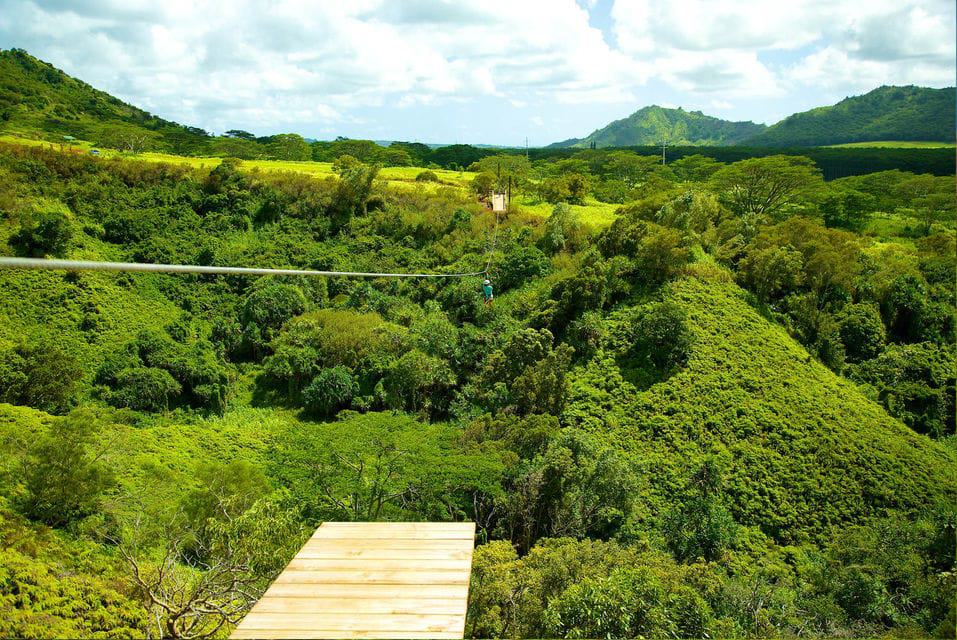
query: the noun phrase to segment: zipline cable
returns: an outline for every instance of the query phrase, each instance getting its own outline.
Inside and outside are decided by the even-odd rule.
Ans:
[[[499,220],[499,216],[497,211],[495,211],[495,221],[493,229],[492,241],[490,247],[488,254],[488,258],[484,274],[488,277],[489,272],[494,253],[497,236],[497,232]]]
[[[227,275],[274,275],[315,277],[319,276],[421,278],[459,278],[463,277],[488,276],[497,238],[497,232],[499,220],[498,212],[495,212],[495,220],[492,239],[485,270],[480,272],[456,273],[391,273],[282,269],[173,264],[139,263],[11,257],[0,257],[0,269],[27,269],[81,271],[141,272],[212,274]]]
[[[211,266],[202,265],[136,263],[10,257],[0,257],[0,269],[28,269],[82,271],[140,272],[185,273],[232,275],[325,276],[419,278],[450,278],[484,276],[488,271],[464,273],[391,273],[334,271]]]

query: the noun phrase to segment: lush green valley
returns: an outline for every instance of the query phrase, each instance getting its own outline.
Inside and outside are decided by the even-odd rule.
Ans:
[[[485,303],[481,277],[430,279],[268,277],[0,270],[0,635],[7,637],[225,637],[312,532],[323,521],[475,521],[478,530],[466,632],[471,637],[954,637],[957,588],[957,438],[955,434],[957,218],[952,148],[772,148],[877,140],[952,140],[953,91],[887,87],[770,126],[718,120],[697,112],[647,107],[582,139],[531,150],[359,140],[308,141],[295,133],[259,137],[238,129],[219,136],[152,116],[15,49],[0,52],[0,255],[22,257],[397,273],[489,272],[495,298]],[[490,195],[506,190],[508,212],[491,213]],[[666,164],[653,145],[668,140]]]
[[[193,637],[226,633],[317,524],[325,520],[474,520],[479,528],[467,631],[475,637],[655,637],[952,635],[957,447],[954,432],[954,199],[951,178],[892,171],[825,182],[807,159],[777,155],[726,164],[695,155],[667,164],[626,151],[603,151],[579,158],[485,157],[463,172],[404,179],[347,155],[316,172],[228,160],[211,167],[9,144],[0,146],[0,235],[8,254],[106,260],[381,271],[481,271],[490,257],[495,302],[483,305],[479,280],[373,280],[0,271],[0,514],[4,543],[0,585],[0,632],[13,636]],[[499,222],[478,198],[504,183],[513,188],[512,208]]]

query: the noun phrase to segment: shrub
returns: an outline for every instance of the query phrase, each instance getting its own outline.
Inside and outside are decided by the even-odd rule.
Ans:
[[[61,413],[70,408],[74,401],[84,374],[81,364],[76,358],[57,347],[45,341],[34,344],[25,344],[0,354],[0,401],[29,406],[52,413]]]
[[[689,497],[675,506],[665,515],[662,528],[666,541],[677,560],[686,562],[701,558],[710,561],[717,560],[722,552],[736,541],[737,526],[729,510],[725,507],[723,497],[723,484],[720,467],[713,458],[708,458],[698,469],[689,482]]]
[[[633,328],[634,336],[633,354],[640,360],[649,362],[659,370],[668,371],[684,366],[690,356],[694,338],[688,324],[686,315],[679,305],[671,302],[662,302],[651,305],[642,312]]]
[[[876,357],[884,347],[886,339],[884,325],[878,310],[871,305],[863,304],[852,304],[845,307],[837,316],[841,340],[843,344],[848,362],[855,363]]]
[[[500,267],[500,273],[496,283],[502,290],[521,286],[529,280],[543,276],[549,271],[550,262],[543,252],[534,247],[517,247],[508,252]]]
[[[96,451],[96,436],[101,426],[95,413],[88,409],[76,411],[53,422],[46,433],[39,437],[27,452],[29,462],[24,471],[24,483],[26,491],[21,507],[26,516],[54,527],[62,526],[95,512],[101,495],[114,483],[112,472],[101,459],[102,451]]]
[[[286,321],[306,311],[306,298],[300,289],[296,286],[275,281],[260,280],[248,295],[243,305],[240,320],[245,338],[252,348],[254,355],[258,355],[268,344]]]
[[[348,407],[358,389],[349,369],[343,366],[337,366],[320,370],[303,392],[303,402],[307,411],[319,416],[327,416],[334,415],[338,410]]]
[[[180,394],[182,388],[167,370],[152,367],[136,367],[122,370],[117,374],[114,389],[107,394],[107,401],[114,406],[123,407],[144,411],[153,411],[168,410],[171,400]]]
[[[61,257],[65,255],[70,246],[72,234],[70,222],[64,214],[59,212],[43,212],[22,224],[20,229],[9,241],[23,254],[36,257],[51,256]]]
[[[426,169],[417,174],[415,180],[419,182],[441,182],[437,175],[433,171]]]

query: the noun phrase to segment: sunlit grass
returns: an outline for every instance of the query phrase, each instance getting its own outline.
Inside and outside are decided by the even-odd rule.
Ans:
[[[145,152],[133,154],[95,147],[90,142],[78,140],[68,143],[56,143],[8,134],[0,135],[0,142],[30,146],[41,146],[60,151],[89,153],[90,149],[97,148],[100,156],[107,158],[120,157],[152,162],[186,165],[199,169],[213,169],[221,163],[222,157],[194,157],[155,152]],[[288,171],[320,176],[333,175],[332,163],[326,162],[269,160],[244,160],[241,165],[248,170],[257,169],[265,172]],[[398,182],[416,182],[416,177],[426,168],[418,167],[385,167],[380,170],[379,177],[391,183]],[[440,169],[430,169],[443,185],[465,188],[476,174],[466,171],[456,171]]]
[[[416,181],[417,176],[426,169],[422,167],[383,167],[377,177],[390,186],[402,189],[421,188],[430,191],[443,187],[466,189],[475,176],[475,172],[440,169],[430,169],[440,182]],[[223,159],[218,157],[194,157],[155,152],[127,153],[109,149],[98,148],[100,158],[124,158],[150,162],[186,165],[196,169],[209,170],[219,165]],[[241,166],[248,171],[274,172],[289,171],[322,177],[334,175],[331,162],[266,160],[243,160]],[[599,202],[589,197],[584,205],[570,205],[573,212],[579,215],[583,223],[590,228],[599,229],[608,226],[615,218],[615,212],[620,205]],[[41,146],[64,152],[87,153],[94,147],[91,143],[84,141],[60,144],[13,135],[0,135],[0,142],[31,146]],[[526,197],[519,197],[516,202],[526,214],[533,218],[546,219],[551,213],[555,205]]]
[[[931,141],[870,141],[868,142],[862,142],[848,143],[833,145],[827,145],[828,147],[843,148],[951,148],[955,147],[955,142]]]
[[[583,224],[594,229],[604,228],[612,223],[616,217],[615,212],[622,205],[600,202],[591,198],[586,198],[584,205],[569,205],[573,213],[578,215]],[[525,212],[539,218],[544,219],[551,215],[555,205],[547,202],[541,202],[527,198],[517,199],[518,206]]]

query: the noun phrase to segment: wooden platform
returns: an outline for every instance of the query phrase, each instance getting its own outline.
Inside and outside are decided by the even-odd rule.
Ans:
[[[473,523],[377,523],[327,522],[323,523],[233,632],[231,639],[348,638],[431,639],[463,638],[475,528]]]

